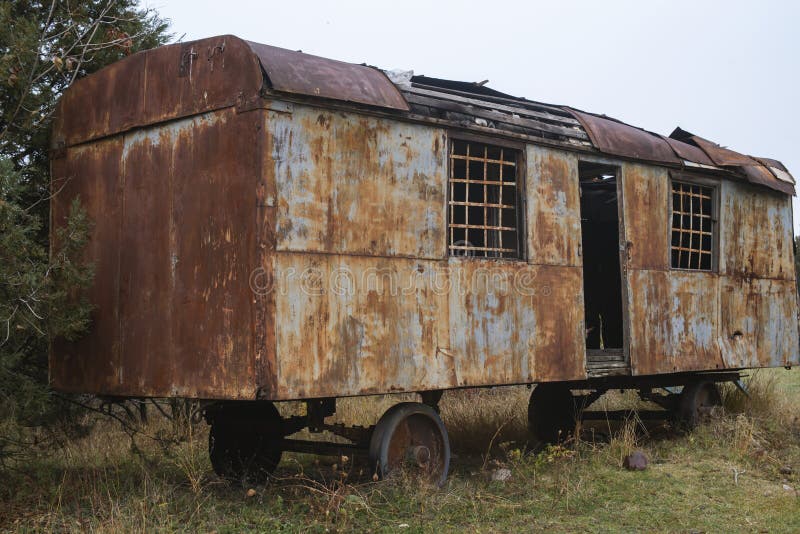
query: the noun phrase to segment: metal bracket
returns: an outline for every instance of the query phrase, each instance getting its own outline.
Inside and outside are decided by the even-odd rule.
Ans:
[[[306,401],[308,425],[310,432],[319,432],[324,429],[325,424],[324,419],[334,414],[336,410],[336,398],[325,398],[323,399],[314,399]]]
[[[194,49],[193,45],[183,45],[181,51],[178,76],[181,77],[191,76],[192,65],[193,61],[197,59],[198,54]]]

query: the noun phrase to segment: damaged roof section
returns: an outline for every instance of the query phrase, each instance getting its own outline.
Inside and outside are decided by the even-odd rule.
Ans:
[[[383,71],[377,68],[338,61],[245,40],[226,35],[139,52],[71,85],[57,105],[51,147],[57,149],[170,120],[270,98],[324,99],[402,118],[473,130],[485,134],[496,132],[578,150],[591,151],[670,166],[723,170],[730,176],[794,195],[794,179],[779,161],[742,155],[678,128],[668,138],[605,116],[515,97],[487,87],[485,82],[474,83],[414,75],[410,72]]]
[[[665,164],[722,168],[752,183],[761,185],[791,195],[795,193],[794,187],[795,181],[779,161],[745,155],[723,147],[678,127],[667,137],[635,127],[609,117],[589,113],[570,108],[565,108],[581,123],[596,149],[607,154]]]
[[[468,128],[499,130],[571,145],[591,148],[592,144],[586,132],[578,120],[559,106],[549,105],[511,96],[475,83],[446,80],[422,76],[410,76],[410,82],[399,86],[413,114],[429,117]]]
[[[468,128],[500,130],[578,147],[593,148],[605,154],[672,166],[716,169],[730,172],[744,180],[788,194],[794,195],[794,180],[783,165],[778,161],[748,156],[722,147],[678,128],[668,137],[635,127],[613,118],[581,111],[573,108],[540,103],[502,93],[479,83],[448,80],[423,76],[414,76],[409,72],[407,77],[391,76],[409,104],[411,112]]]
[[[744,175],[748,181],[768,187],[791,195],[795,193],[794,180],[782,163],[771,159],[748,156],[720,146],[701,137],[695,135],[680,128],[676,128],[671,134],[670,138],[682,141],[700,148],[716,166],[727,168]]]

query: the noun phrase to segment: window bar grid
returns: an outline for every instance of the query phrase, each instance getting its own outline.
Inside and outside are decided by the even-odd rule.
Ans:
[[[677,267],[683,266],[683,215],[681,215],[678,220],[678,248],[678,263]],[[678,184],[678,205],[683,213],[683,184]],[[673,224],[673,233],[675,226],[675,221],[673,217],[672,226]],[[672,203],[674,206],[675,202],[673,199]]]
[[[450,187],[449,217],[449,221],[454,221],[454,214],[455,206],[452,201],[455,194],[455,168],[451,163],[449,171]],[[449,243],[452,244],[455,242],[455,228],[451,223],[449,230],[450,238]],[[455,151],[455,145],[451,143],[450,150],[450,157],[453,158]]]
[[[449,176],[450,182],[449,216],[450,253],[459,252],[461,256],[474,254],[484,257],[519,257],[519,241],[502,233],[515,234],[519,233],[516,201],[504,195],[504,187],[516,187],[515,172],[511,176],[507,176],[507,169],[516,169],[516,153],[498,147],[468,142],[455,142],[451,144],[450,155],[451,160]],[[475,198],[470,198],[470,190],[473,186],[483,193],[482,201],[477,203]],[[483,221],[470,220],[470,208],[479,208]],[[514,216],[515,226],[509,226],[510,218],[503,215],[510,212]],[[490,171],[496,173],[489,165],[497,165],[497,177],[490,177]],[[463,229],[464,244],[459,238]],[[463,162],[463,166],[456,166],[456,162]],[[457,186],[462,184],[464,189],[460,190]],[[478,168],[480,176],[474,175]],[[481,165],[475,168],[476,163]]]
[[[489,244],[488,231],[486,227],[488,220],[488,209],[487,205],[488,201],[488,186],[484,182],[483,187],[483,243]],[[483,169],[483,182],[488,178],[488,165],[487,161],[488,157],[488,146],[484,146]]]
[[[470,179],[470,143],[467,143],[466,148],[465,175],[466,182],[465,187],[466,192],[465,195],[465,223],[469,228],[469,201]],[[464,233],[465,235],[465,242],[469,244],[469,229],[466,229]]]
[[[502,250],[503,248],[503,230],[497,232],[499,239],[498,247]],[[503,186],[501,185],[499,187],[498,203],[503,206]],[[501,209],[498,213],[498,219],[497,223],[502,229],[503,221],[503,213]],[[499,164],[499,179],[502,184],[503,178],[503,166]],[[505,150],[501,149],[500,154],[500,161],[504,160],[504,151]],[[484,187],[488,187],[485,184]]]
[[[678,183],[673,183],[672,190],[672,248],[673,253],[672,266],[676,268],[684,268],[698,270],[711,270],[712,266],[713,242],[713,189],[701,186]],[[703,229],[707,221],[708,230]],[[708,211],[704,206],[708,201]]]

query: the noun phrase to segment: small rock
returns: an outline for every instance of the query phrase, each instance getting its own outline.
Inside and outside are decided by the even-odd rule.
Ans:
[[[794,491],[794,488],[791,486],[787,484],[783,484],[782,486],[783,490],[788,491]]]
[[[788,466],[782,466],[779,470],[780,474],[786,475],[790,475],[794,472],[793,471],[792,467]]]
[[[493,471],[491,475],[491,480],[494,481],[504,482],[509,480],[511,477],[511,471],[506,468],[501,468]]]
[[[247,490],[246,495],[247,498],[251,498],[255,496],[256,496],[257,493],[256,490],[252,489],[252,488]]]
[[[646,469],[648,465],[648,460],[646,456],[643,452],[639,451],[635,451],[625,457],[623,464],[624,467],[629,470],[636,470],[641,471]]]

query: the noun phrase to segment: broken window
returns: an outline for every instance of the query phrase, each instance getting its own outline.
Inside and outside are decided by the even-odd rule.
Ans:
[[[516,149],[454,139],[450,146],[449,192],[449,253],[453,256],[469,256],[489,258],[522,258],[521,215],[518,184],[520,151]]]
[[[712,270],[713,266],[715,214],[714,188],[696,184],[672,181],[672,225],[671,248],[671,268],[702,270]]]

